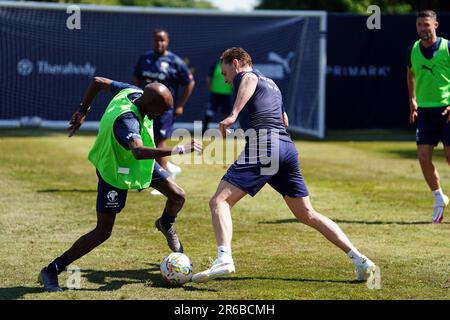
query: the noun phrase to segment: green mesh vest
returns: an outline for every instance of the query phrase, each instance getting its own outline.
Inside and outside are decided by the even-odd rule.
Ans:
[[[233,93],[233,89],[232,85],[226,83],[223,76],[221,72],[221,64],[217,63],[211,78],[211,92],[217,94],[229,95]]]
[[[124,148],[117,140],[114,135],[113,125],[116,119],[122,114],[126,112],[133,112],[139,120],[141,129],[141,135],[144,146],[152,148],[155,147],[153,136],[153,122],[146,117],[142,118],[138,108],[126,97],[131,93],[142,91],[137,89],[123,89],[111,100],[101,119],[98,134],[94,145],[90,151],[88,158],[97,169],[104,180],[108,183],[120,189],[143,189],[149,187],[151,181],[154,165],[154,159],[144,160],[139,160],[135,159],[131,151]]]
[[[421,52],[420,47],[420,40],[416,41],[413,46],[411,54],[412,73],[413,71],[416,81],[416,96],[418,107],[440,107],[450,105],[450,58],[448,48],[448,40],[441,38],[441,42],[438,50],[432,59],[426,59]]]

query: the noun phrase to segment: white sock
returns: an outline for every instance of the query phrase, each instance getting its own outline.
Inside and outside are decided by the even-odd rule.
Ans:
[[[222,263],[227,262],[233,262],[231,251],[231,248],[230,248],[226,246],[218,246],[218,262]]]
[[[366,257],[359,252],[355,247],[354,249],[350,250],[347,254],[347,255],[352,261],[355,265],[357,265],[362,264]]]
[[[444,196],[445,196],[441,188],[438,189],[433,191],[432,192],[435,199],[435,203],[438,204],[443,204],[444,202]]]

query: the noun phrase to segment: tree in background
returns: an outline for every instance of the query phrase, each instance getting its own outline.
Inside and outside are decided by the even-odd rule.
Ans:
[[[318,10],[322,10],[334,12],[363,13],[367,13],[368,6],[373,5],[378,5],[383,13],[393,14],[394,13],[398,14],[411,13],[425,9],[431,9],[438,12],[446,11],[450,11],[450,1],[434,0],[261,0],[256,9],[273,9]]]

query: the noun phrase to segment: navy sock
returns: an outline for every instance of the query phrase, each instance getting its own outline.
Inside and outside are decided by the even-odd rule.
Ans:
[[[70,259],[67,256],[65,252],[64,254],[57,258],[53,261],[47,266],[47,271],[59,274],[65,270],[67,266],[71,263]]]
[[[161,217],[160,222],[161,220],[161,224],[164,228],[165,230],[170,229],[175,222],[176,217],[172,216],[167,213],[166,209],[164,209],[164,210]]]

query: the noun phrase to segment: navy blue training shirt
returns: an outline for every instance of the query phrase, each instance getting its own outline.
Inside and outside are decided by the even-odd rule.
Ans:
[[[132,112],[126,112],[117,118],[114,124],[114,132],[116,140],[127,150],[129,150],[128,143],[134,139],[142,139],[140,133],[140,124],[138,119],[136,115]],[[121,82],[113,81],[110,86],[111,94],[114,96],[118,94],[121,90],[129,88],[141,89],[131,84]],[[140,92],[128,94],[128,100],[133,101],[141,96],[143,94]]]
[[[429,47],[428,48],[423,46],[422,43],[419,44],[421,52],[426,59],[430,59],[433,58],[440,46],[441,42],[441,38],[437,36],[437,39],[435,43]],[[413,45],[412,46],[408,47],[407,60],[407,65],[410,69],[412,67],[411,60],[411,54]],[[449,40],[448,47],[449,52],[450,50],[450,42]]]
[[[251,128],[256,130],[265,129],[269,131],[273,130],[277,130],[280,136],[280,140],[291,141],[290,137],[283,124],[282,116],[283,110],[282,94],[280,90],[273,80],[264,76],[256,69],[250,72],[254,74],[258,77],[257,85],[254,93],[241,112],[248,120],[240,123],[244,130]],[[235,90],[235,94],[236,96],[243,77],[247,72],[241,72],[235,76],[233,83]]]
[[[185,86],[192,82],[193,76],[186,65],[180,57],[169,51],[166,55],[160,56],[154,53],[152,49],[140,57],[135,67],[134,76],[140,80],[143,86],[149,83],[156,82],[164,84],[170,91],[174,98],[176,98],[179,86]]]

